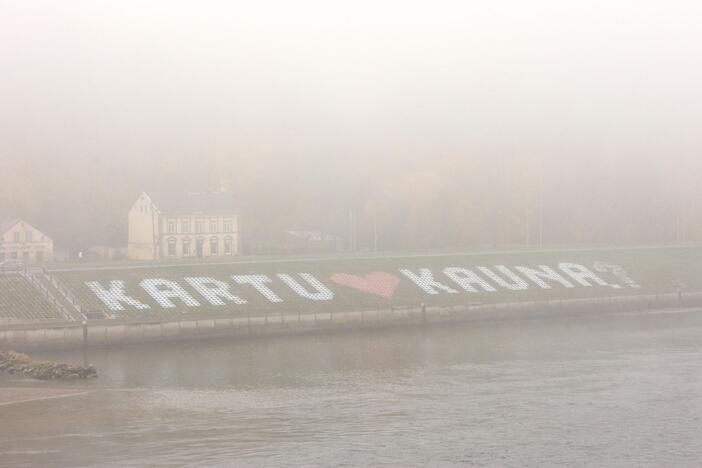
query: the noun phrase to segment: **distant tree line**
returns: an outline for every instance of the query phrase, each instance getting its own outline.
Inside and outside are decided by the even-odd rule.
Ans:
[[[609,158],[586,159],[548,158],[537,156],[491,156],[449,155],[405,160],[391,157],[348,159],[311,158],[303,160],[258,151],[202,157],[134,159],[127,163],[108,158],[79,157],[36,164],[30,157],[0,160],[0,215],[26,218],[54,237],[59,244],[76,250],[92,245],[118,245],[126,243],[126,213],[140,190],[216,190],[223,188],[234,192],[241,206],[243,237],[266,237],[278,229],[318,229],[344,238],[349,250],[441,249],[518,246],[647,244],[700,242],[702,238],[702,185],[694,179],[700,168],[669,164],[663,158],[655,164],[637,164]]]

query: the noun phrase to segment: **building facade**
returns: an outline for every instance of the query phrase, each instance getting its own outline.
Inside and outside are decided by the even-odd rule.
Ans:
[[[52,239],[36,228],[25,221],[18,219],[9,219],[11,220],[0,221],[0,262],[10,259],[15,259],[27,263],[49,261],[53,259],[54,244]]]
[[[224,192],[202,192],[173,195],[159,195],[143,192],[129,211],[128,248],[128,255],[130,259],[140,260],[214,257],[238,255],[239,251],[239,221],[235,211],[231,194]]]

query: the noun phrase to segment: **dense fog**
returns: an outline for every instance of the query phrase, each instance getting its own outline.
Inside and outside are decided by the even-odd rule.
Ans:
[[[6,1],[0,1],[0,216],[27,218],[70,250],[98,244],[125,245],[127,211],[142,190],[196,191],[228,190],[239,200],[244,238],[264,237],[279,229],[320,229],[342,237],[356,250],[472,248],[485,246],[594,245],[699,242],[702,238],[702,132],[702,35],[699,28],[701,3],[621,0],[578,2],[501,0],[488,2],[337,2]]]

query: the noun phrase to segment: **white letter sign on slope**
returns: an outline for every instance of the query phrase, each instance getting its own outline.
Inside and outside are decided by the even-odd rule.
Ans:
[[[493,267],[513,281],[510,283],[506,281],[498,275],[486,267],[481,266],[477,268],[480,271],[499,286],[514,291],[528,289],[528,283],[527,283],[504,265],[496,265]]]
[[[590,270],[582,265],[571,263],[559,263],[558,268],[567,274],[581,285],[588,287],[592,286],[588,279],[601,286],[609,286],[609,283],[603,280]]]
[[[176,282],[161,278],[142,279],[140,286],[157,302],[164,308],[173,308],[177,306],[169,299],[174,298],[179,299],[189,307],[198,307],[200,304],[179,285]]]
[[[551,286],[542,279],[547,279],[558,282],[567,288],[574,288],[573,284],[568,281],[551,268],[545,265],[540,265],[541,270],[538,270],[521,266],[516,266],[515,268],[543,289],[551,289]]]
[[[473,285],[479,286],[484,290],[490,292],[495,292],[496,289],[486,282],[472,271],[461,267],[448,267],[443,270],[444,274],[450,278],[455,283],[460,286],[465,290],[469,292],[478,292]]]
[[[125,294],[125,285],[124,281],[118,280],[114,280],[110,282],[109,290],[105,290],[98,281],[86,281],[85,283],[108,308],[113,311],[121,311],[125,310],[122,303],[125,303],[138,309],[148,309],[151,307]]]
[[[268,276],[259,274],[260,275],[235,275],[231,278],[238,284],[248,284],[252,286],[272,303],[279,303],[284,301],[264,284],[267,283],[271,283],[271,279]]]
[[[247,301],[235,295],[230,292],[230,286],[225,282],[208,277],[186,277],[185,280],[201,295],[212,305],[225,305],[224,300],[232,302],[236,304],[246,304]]]
[[[435,280],[432,275],[431,270],[427,268],[420,268],[418,275],[407,269],[400,269],[399,271],[421,288],[428,294],[435,295],[439,294],[437,289],[454,294],[459,292]]]
[[[333,303],[334,299],[355,300],[355,296],[349,298],[349,293],[361,293],[404,302],[410,301],[423,302],[421,297],[451,294],[454,301],[463,300],[457,295],[494,293],[500,291],[516,292],[530,290],[546,299],[561,294],[558,287],[583,289],[600,287],[620,289],[624,287],[641,288],[620,266],[597,261],[591,268],[572,262],[560,262],[553,266],[544,265],[516,266],[495,265],[479,266],[470,265],[427,268],[414,267],[395,270],[391,273],[382,271],[347,273],[328,273],[328,278],[324,280],[308,272],[233,275],[230,280],[213,276],[186,276],[181,279],[149,278],[131,278],[132,283],[121,280],[99,281],[84,281],[81,287],[90,290],[106,309],[114,312],[155,308],[178,309],[216,306],[247,305],[252,308],[265,307],[265,303],[306,302],[312,301]],[[356,305],[361,308],[369,302],[361,296]],[[252,288],[267,300],[258,299]],[[538,293],[534,288],[554,291]],[[625,284],[617,284],[619,277]],[[238,286],[247,284],[250,288]]]
[[[299,273],[299,276],[304,279],[307,283],[315,289],[315,293],[309,291],[290,275],[281,273],[277,275],[283,282],[301,297],[316,301],[328,301],[334,298],[333,292],[312,275],[309,273]]]

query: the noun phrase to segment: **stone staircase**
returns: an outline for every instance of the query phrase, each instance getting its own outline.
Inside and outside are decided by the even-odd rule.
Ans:
[[[27,279],[32,286],[49,301],[50,304],[64,317],[69,321],[77,321],[81,322],[87,319],[80,304],[65,286],[60,283],[56,278],[52,276],[43,268],[35,267],[36,268],[26,267],[21,270],[20,274]]]

